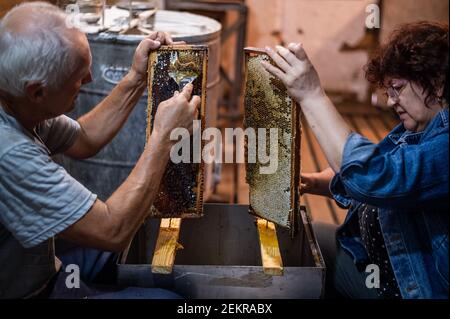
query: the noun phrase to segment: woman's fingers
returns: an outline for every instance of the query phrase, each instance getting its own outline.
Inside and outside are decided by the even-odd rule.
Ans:
[[[308,188],[307,184],[303,183],[301,183],[299,189],[300,195],[305,195],[303,194],[308,193]]]
[[[280,46],[276,46],[277,51],[280,56],[291,66],[289,67],[293,67],[299,63],[299,60],[294,53],[290,50],[284,47]]]
[[[268,47],[266,47],[266,52],[276,64],[279,68],[285,72],[288,72],[291,67],[279,54],[272,49]]]
[[[270,73],[276,77],[282,80],[284,79],[285,75],[280,69],[274,66],[273,65],[266,61],[262,61],[261,63],[264,68]]]
[[[305,50],[304,49],[302,44],[300,43],[291,43],[288,45],[288,49],[301,61],[307,60],[308,58]]]

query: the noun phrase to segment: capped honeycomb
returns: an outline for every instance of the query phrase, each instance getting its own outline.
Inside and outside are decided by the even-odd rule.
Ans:
[[[270,128],[278,129],[278,138],[277,142],[278,152],[278,167],[274,174],[262,174],[260,168],[269,164],[259,162],[259,157],[256,157],[256,163],[248,163],[249,140],[246,135],[246,181],[249,186],[250,213],[256,215],[285,227],[290,227],[296,224],[294,220],[298,216],[300,171],[300,140],[301,136],[300,119],[300,109],[290,96],[282,82],[265,70],[261,63],[263,61],[273,62],[263,50],[252,48],[245,48],[245,94],[244,101],[245,107],[244,128],[254,128],[257,133],[259,128],[266,128],[266,144],[260,145],[257,139],[256,151],[260,152],[260,147],[266,147],[265,153],[270,154],[270,140],[269,136]]]
[[[147,140],[152,131],[155,114],[160,103],[172,97],[175,91],[180,91],[189,83],[193,84],[193,95],[201,96],[201,105],[198,119],[202,121],[201,128],[203,132],[205,121],[206,83],[208,52],[206,46],[164,46],[150,54],[148,68],[148,83]],[[178,218],[201,217],[203,213],[203,188],[204,168],[202,163],[193,163],[193,137],[191,136],[191,149],[190,153],[191,159],[190,163],[180,163],[176,164],[169,160],[151,211],[149,216],[155,218]]]

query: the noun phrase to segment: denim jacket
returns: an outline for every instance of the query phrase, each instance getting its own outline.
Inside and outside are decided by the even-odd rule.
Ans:
[[[379,208],[379,220],[391,264],[403,298],[448,298],[448,281],[449,263],[448,240],[449,215],[448,206],[449,176],[449,161],[448,108],[444,108],[431,122],[423,132],[407,132],[401,123],[377,145],[357,133],[351,133],[345,144],[340,172],[331,180],[330,189],[335,199],[340,206],[350,209],[342,226],[338,228],[337,237],[341,247],[351,254],[356,265],[363,265],[367,263],[368,257],[359,234],[357,208],[363,203],[373,205]]]

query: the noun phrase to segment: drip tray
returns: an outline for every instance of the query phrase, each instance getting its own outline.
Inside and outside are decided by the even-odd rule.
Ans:
[[[265,274],[262,266],[257,227],[253,216],[249,214],[247,205],[204,204],[204,217],[196,219],[182,219],[179,242],[184,248],[177,251],[173,272],[167,275],[153,274],[151,270],[151,263],[158,233],[160,220],[148,220],[134,238],[125,262],[118,265],[118,283],[130,286],[167,288],[188,299],[203,298],[209,299],[248,298],[256,299],[263,298],[304,298],[313,299],[322,297],[325,275],[325,267],[308,218],[304,211],[300,219],[299,232],[295,238],[291,239],[289,229],[277,227],[277,233],[283,264],[283,276],[273,276]]]

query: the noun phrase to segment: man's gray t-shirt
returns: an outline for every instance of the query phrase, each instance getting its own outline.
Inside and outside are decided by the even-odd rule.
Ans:
[[[92,206],[97,196],[88,190],[51,159],[52,155],[63,152],[72,146],[80,129],[79,123],[63,115],[40,123],[35,130],[36,136],[26,131],[15,118],[7,114],[0,105],[0,266],[0,298],[14,298],[27,297],[39,292],[57,272],[59,266],[54,254],[54,236],[78,221]]]

